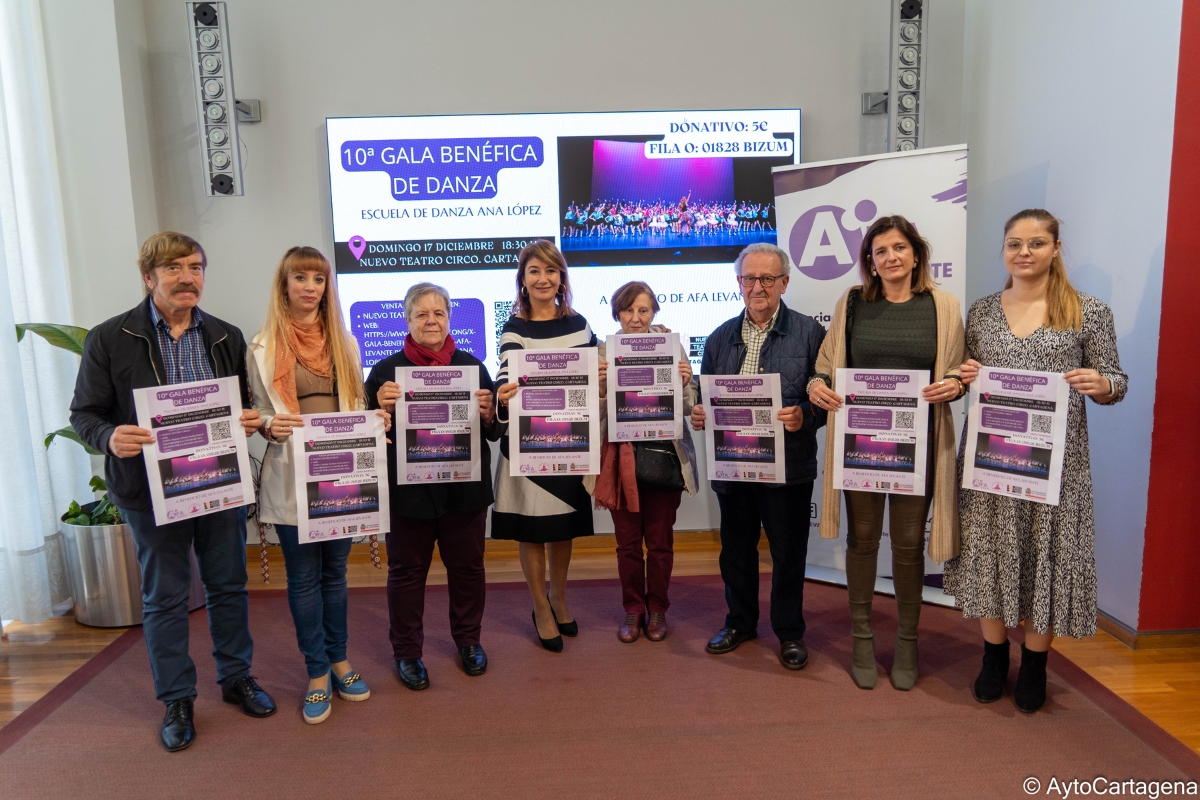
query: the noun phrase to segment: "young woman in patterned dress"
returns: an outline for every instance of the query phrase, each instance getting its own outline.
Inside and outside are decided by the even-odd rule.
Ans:
[[[1005,689],[1009,667],[1008,629],[1024,623],[1025,637],[1014,699],[1019,710],[1031,714],[1045,703],[1047,652],[1055,635],[1090,636],[1096,632],[1096,575],[1094,553],[1094,524],[1085,397],[1105,406],[1121,401],[1129,383],[1119,364],[1112,312],[1103,302],[1073,289],[1068,280],[1060,253],[1059,221],[1044,209],[1028,209],[1013,216],[1005,225],[1004,258],[1010,277],[1003,291],[978,300],[969,311],[966,329],[968,359],[959,372],[964,384],[972,383],[982,365],[1062,373],[1071,387],[1059,505],[1055,506],[967,489],[960,489],[961,553],[945,564],[945,590],[969,618],[979,618],[984,639],[983,667],[974,685],[974,697],[985,704],[1000,699]],[[964,461],[960,448],[959,463],[960,484]]]

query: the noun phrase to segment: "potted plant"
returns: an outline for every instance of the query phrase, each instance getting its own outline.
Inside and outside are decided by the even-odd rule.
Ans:
[[[130,527],[121,519],[119,509],[108,499],[106,482],[99,476],[93,476],[88,485],[100,498],[82,505],[73,500],[61,518],[64,550],[76,621],[93,627],[121,627],[142,624],[141,576]],[[16,325],[17,340],[21,342],[26,332],[35,333],[53,345],[79,355],[83,353],[83,343],[88,331],[81,327],[44,323],[26,323]],[[103,455],[85,442],[70,425],[45,435],[44,446],[49,448],[57,437],[78,443],[91,455]],[[194,555],[192,561],[192,581],[189,609],[195,610],[206,601]]]

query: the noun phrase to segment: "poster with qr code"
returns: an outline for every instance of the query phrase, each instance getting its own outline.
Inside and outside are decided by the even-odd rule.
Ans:
[[[479,481],[481,477],[481,443],[478,399],[475,394],[479,387],[479,369],[471,367],[397,367],[395,379],[402,393],[396,407],[396,484],[401,485]]]
[[[389,500],[386,464],[386,439],[384,419],[373,411],[302,414],[303,427],[295,428],[291,437],[292,454],[295,465],[298,535],[300,544],[388,533],[390,527]]]
[[[545,477],[596,474],[600,472],[600,410],[597,348],[587,347],[563,350],[516,350],[509,354],[510,376],[518,385],[517,395],[509,401],[509,454],[511,475]]]
[[[1061,485],[1070,387],[1062,374],[991,367],[982,367],[977,378],[971,385],[964,453],[963,488],[997,494],[1050,505],[1058,505]]]
[[[707,415],[705,429],[707,471],[710,480],[782,483],[786,481],[784,427],[777,417],[782,407],[779,374],[761,374],[752,377],[700,375],[701,388]]]
[[[843,368],[836,371],[835,391],[843,397],[843,406],[831,415],[829,423],[834,425],[834,485],[844,490],[924,496],[926,483],[929,407],[921,390],[930,383],[930,372],[923,370],[875,370]]]
[[[606,338],[606,357],[609,362],[607,388],[608,439],[613,442],[680,439],[683,434],[683,389],[678,362],[685,358],[680,349],[678,333],[612,334]]]
[[[151,432],[155,441],[143,448],[156,524],[161,525],[201,516],[253,502],[254,494],[246,436],[240,422],[242,407],[238,379],[232,377],[133,390],[139,426]]]

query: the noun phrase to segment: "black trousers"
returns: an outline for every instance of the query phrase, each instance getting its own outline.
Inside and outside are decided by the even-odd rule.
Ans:
[[[720,568],[724,583],[728,612],[724,626],[745,631],[756,631],[759,615],[759,579],[758,544],[761,530],[765,530],[773,560],[770,614],[772,629],[781,641],[802,639],[806,628],[803,616],[803,596],[813,482],[781,486],[770,486],[746,483],[733,484],[729,494],[717,493],[721,514],[720,533],[721,539]]]

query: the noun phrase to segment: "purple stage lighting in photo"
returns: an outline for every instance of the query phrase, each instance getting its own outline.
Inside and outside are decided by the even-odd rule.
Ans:
[[[644,154],[644,143],[598,140],[593,145],[592,203],[619,198],[643,201],[662,200],[673,204],[690,194],[693,202],[734,202],[733,162],[731,158],[677,158],[647,159]]]
[[[1001,456],[1027,459],[1031,457],[1034,447],[1009,443],[1004,436],[998,435],[987,435],[987,441],[985,450],[990,453]]]
[[[353,484],[341,485],[331,482],[319,482],[319,487],[318,500],[341,500],[361,497],[360,484]]]
[[[436,434],[429,430],[421,429],[416,429],[415,435],[414,445],[420,447],[450,447],[456,444],[455,434]]]
[[[869,435],[859,435],[854,437],[855,443],[853,448],[856,452],[884,455],[896,455],[898,451],[897,443],[876,441]]]
[[[209,471],[220,469],[219,459],[217,457],[193,460],[189,460],[187,457],[171,458],[172,477],[185,478],[193,476]]]
[[[531,417],[529,420],[529,431],[530,435],[539,436],[568,436],[572,434],[572,423],[568,421],[566,422],[551,422],[545,418],[537,417]]]
[[[625,392],[622,398],[624,405],[631,407],[639,407],[643,408],[656,407],[660,405],[660,396],[655,395],[643,396],[635,392]],[[667,400],[672,400],[668,396]]]
[[[760,446],[759,436],[743,436],[731,431],[722,431],[723,435],[721,443],[723,446],[731,448],[756,448]]]

